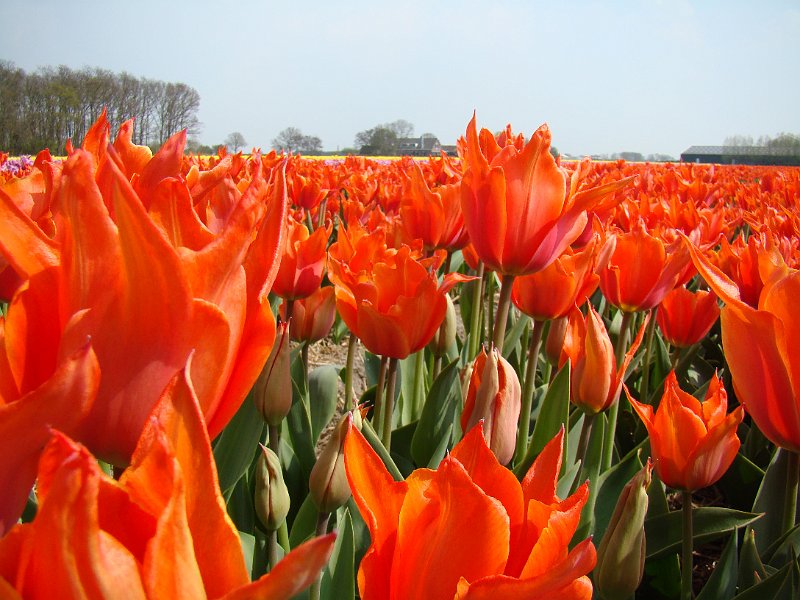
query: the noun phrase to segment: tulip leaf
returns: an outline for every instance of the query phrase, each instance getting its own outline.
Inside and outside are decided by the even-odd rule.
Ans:
[[[252,394],[248,394],[241,406],[229,423],[215,441],[213,448],[213,452],[217,467],[220,488],[225,496],[229,496],[234,486],[251,465],[264,429],[264,423],[262,418],[255,407]]]
[[[585,457],[585,463],[581,465],[581,469],[578,476],[573,484],[573,491],[577,489],[584,481],[589,480],[589,497],[581,515],[580,523],[574,539],[584,539],[593,533],[595,514],[595,505],[599,491],[599,480],[602,457],[602,450],[604,435],[604,415],[600,414],[595,417]]]
[[[767,578],[767,573],[756,546],[754,533],[752,528],[747,528],[745,532],[741,553],[739,558],[738,581],[738,589],[742,591],[753,586]]]
[[[562,426],[567,427],[569,415],[570,379],[570,367],[568,362],[557,374],[550,385],[543,399],[534,428],[533,435],[524,459],[514,470],[517,477],[522,477],[531,466],[535,458],[549,441],[557,434]]]
[[[759,553],[764,554],[767,549],[783,536],[784,532],[783,523],[786,483],[789,477],[788,471],[789,465],[789,450],[777,449],[766,471],[753,506],[753,511],[766,513],[764,517],[752,527],[755,533],[756,543]]]
[[[739,527],[744,527],[757,520],[762,515],[754,513],[750,513],[719,507],[701,507],[693,510],[694,544],[698,545],[714,539]],[[656,558],[671,552],[678,552],[681,546],[682,526],[682,516],[681,511],[674,511],[666,514],[648,518],[645,522],[647,541],[647,558]]]
[[[305,477],[308,478],[316,461],[315,446],[312,436],[311,420],[307,403],[303,401],[303,395],[295,382],[293,382],[293,404],[285,420],[291,442],[292,449],[299,462]]]
[[[320,434],[334,416],[338,402],[339,369],[332,365],[321,365],[310,372],[308,381],[312,429],[314,443],[318,440]]]
[[[531,320],[527,315],[519,314],[514,310],[510,311],[509,319],[513,319],[511,327],[506,330],[503,348],[504,350],[503,355],[507,360],[517,347],[519,341],[526,327]]]
[[[252,534],[240,531],[238,532],[246,565],[253,565],[253,560],[255,548],[255,538]]]
[[[764,561],[774,567],[782,567],[791,557],[792,551],[796,554],[800,553],[800,524],[798,524],[780,538],[763,553]]]
[[[597,489],[594,504],[594,535],[596,539],[601,540],[613,514],[618,499],[624,487],[643,466],[637,449],[629,453],[619,462],[599,476],[596,485]],[[601,425],[599,421],[594,426]]]
[[[323,571],[320,598],[324,600],[350,600],[355,598],[355,567],[354,536],[353,525],[349,510],[345,509],[340,515],[337,527],[337,538],[327,566]]]
[[[731,466],[717,483],[725,498],[727,506],[741,510],[748,510],[752,508],[765,472],[750,461],[743,453],[738,452]]]
[[[241,477],[234,487],[227,502],[227,510],[231,519],[239,531],[251,533],[254,532],[256,519],[255,514],[253,488],[249,484],[248,477]]]
[[[735,530],[726,545],[711,575],[698,596],[696,600],[731,600],[736,592],[737,573],[739,568],[737,556],[738,544],[738,536]]]
[[[289,534],[290,547],[293,549],[315,535],[319,512],[309,493],[302,503],[292,524]]]
[[[559,479],[557,485],[557,495],[561,498],[565,498],[570,495],[570,491],[581,467],[581,462],[577,461],[566,469],[562,470],[562,474]]]
[[[732,600],[761,600],[768,598],[771,600],[793,600],[797,598],[796,590],[797,567],[795,563],[790,562],[778,571],[772,574],[762,581],[735,596]]]
[[[455,360],[444,368],[434,381],[429,392],[411,442],[411,456],[417,465],[429,465],[442,442],[442,438],[447,434],[445,442],[449,443],[453,425],[461,398],[461,390],[459,376],[459,361]]]
[[[425,468],[433,469],[437,469],[446,455],[448,450],[449,442],[452,431],[453,425],[450,424],[445,434],[441,438],[438,446],[434,450]]]
[[[367,421],[363,421],[362,433],[381,459],[389,472],[396,481],[403,481],[403,476],[387,450],[380,441],[380,439],[370,423]]]

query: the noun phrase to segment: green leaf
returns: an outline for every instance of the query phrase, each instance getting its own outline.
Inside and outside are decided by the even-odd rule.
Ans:
[[[717,485],[723,492],[728,507],[747,511],[753,507],[759,488],[764,476],[764,471],[739,452],[728,470],[719,481]]]
[[[640,453],[638,449],[627,454],[623,459],[608,470],[599,475],[597,483],[597,490],[594,505],[594,538],[601,541],[613,513],[618,499],[624,487],[643,466],[639,456]],[[652,508],[651,504],[647,515],[651,514]]]
[[[509,310],[509,316],[513,321],[512,326],[507,330],[504,339],[503,354],[507,360],[516,347],[525,328],[531,320],[527,315],[519,314],[514,310]]]
[[[336,542],[327,566],[323,571],[320,600],[351,600],[355,598],[355,567],[354,536],[352,520],[349,512],[346,508],[341,514],[338,522]]]
[[[255,537],[251,534],[240,531],[238,531],[245,561],[245,564],[249,566],[253,564],[253,559],[255,547]]]
[[[759,583],[736,595],[733,600],[795,600],[797,597],[795,593],[798,590],[793,590],[793,573],[797,566],[793,563],[789,563],[781,569],[768,577]]]
[[[311,420],[307,404],[303,399],[303,395],[296,382],[293,382],[293,404],[284,422],[289,434],[292,448],[306,478],[310,476],[311,470],[316,461],[314,440],[312,438],[312,431]]]
[[[363,421],[362,433],[381,459],[389,472],[396,481],[403,481],[403,476],[387,450],[381,442],[377,434],[368,421]]]
[[[434,450],[425,468],[433,469],[436,470],[447,453],[453,426],[451,423],[446,432],[440,439],[439,445]]]
[[[213,452],[217,468],[220,488],[224,495],[228,495],[234,486],[251,465],[264,429],[264,421],[255,407],[251,392],[246,398],[237,412],[214,443]]]
[[[248,477],[242,477],[234,487],[227,502],[227,510],[231,519],[239,531],[253,534],[256,524],[253,489],[249,483]]]
[[[693,538],[695,546],[712,540],[739,527],[744,527],[757,520],[762,515],[717,507],[701,507],[693,510]],[[658,557],[670,552],[679,552],[681,547],[682,527],[682,516],[681,511],[674,511],[669,513],[646,519],[645,524],[647,543],[647,558],[653,558]]]
[[[589,480],[589,496],[586,504],[581,514],[581,519],[574,539],[584,539],[593,533],[595,512],[594,508],[599,491],[599,481],[602,458],[602,450],[604,435],[604,426],[605,416],[601,413],[595,417],[586,453],[586,463],[581,465],[581,470],[573,485],[575,491],[583,481]]]
[[[309,393],[312,433],[314,444],[318,440],[320,434],[334,416],[336,410],[338,397],[339,369],[332,365],[323,365],[312,370],[309,375]]]
[[[417,465],[426,465],[430,463],[434,454],[440,445],[445,432],[449,432],[446,438],[448,442],[461,398],[461,391],[459,375],[459,361],[455,360],[445,367],[439,374],[433,383],[425,403],[411,443],[411,456]]]
[[[302,503],[292,525],[289,536],[290,547],[293,549],[303,542],[309,539],[315,535],[319,512],[310,495],[310,493]]]
[[[774,567],[781,567],[790,559],[793,553],[796,554],[800,553],[800,523],[780,538],[763,553],[764,561]]]
[[[521,463],[514,470],[515,474],[520,478],[525,474],[532,464],[534,459],[543,449],[546,444],[557,435],[563,425],[566,431],[569,415],[570,377],[570,367],[568,362],[558,373],[550,385],[542,402],[534,428],[533,435],[525,457]]]
[[[757,549],[752,528],[747,528],[744,537],[741,553],[739,560],[738,579],[738,589],[742,591],[749,588],[766,579],[767,574]]]
[[[774,455],[766,471],[753,506],[753,512],[765,513],[764,517],[752,527],[755,533],[756,545],[760,553],[764,553],[765,550],[783,536],[783,514],[784,510],[786,482],[788,478],[788,450],[778,449]]]
[[[736,592],[736,586],[738,567],[737,553],[738,545],[738,536],[735,530],[726,545],[711,575],[698,596],[696,600],[731,600]]]

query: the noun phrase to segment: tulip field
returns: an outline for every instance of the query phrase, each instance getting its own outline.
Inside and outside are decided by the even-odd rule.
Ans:
[[[334,160],[270,153],[185,155],[186,132],[175,133],[157,152],[131,143],[132,121],[113,132],[105,115],[62,156],[0,158],[0,598],[309,598],[313,600],[652,599],[800,598],[798,499],[800,436],[800,322],[792,310],[800,295],[800,168],[669,163],[563,162],[551,155],[551,131],[490,133],[471,118],[453,156],[378,161],[352,156]],[[346,348],[346,359],[311,362],[310,351],[319,343]]]

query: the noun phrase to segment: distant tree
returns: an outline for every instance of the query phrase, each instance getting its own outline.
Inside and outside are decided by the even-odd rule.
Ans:
[[[728,147],[738,147],[751,146],[755,145],[754,141],[752,136],[744,135],[736,135],[726,137],[723,143],[723,146]]]
[[[228,149],[234,153],[238,152],[245,147],[247,143],[242,133],[236,131],[229,134],[224,140],[224,144]]]
[[[642,162],[645,160],[643,154],[638,152],[619,152],[618,157],[628,162]]]
[[[374,156],[391,155],[396,153],[398,138],[397,134],[392,130],[384,126],[380,125],[370,129],[357,133],[355,137],[355,145],[361,154]]]
[[[412,137],[414,134],[415,125],[404,119],[399,119],[381,126],[393,132],[398,139]]]
[[[789,154],[800,155],[800,136],[794,134],[782,132],[778,134],[775,138],[769,139],[766,144],[768,147],[777,148],[788,151]]]
[[[650,162],[673,162],[676,160],[673,156],[665,154],[657,153],[647,155],[646,160]]]
[[[318,153],[322,151],[322,140],[316,136],[305,135],[299,128],[293,127],[287,127],[280,132],[272,141],[272,146],[275,150],[295,153],[297,152],[307,154]]]

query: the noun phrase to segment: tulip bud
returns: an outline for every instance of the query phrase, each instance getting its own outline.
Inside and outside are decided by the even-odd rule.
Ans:
[[[262,452],[258,459],[256,470],[255,508],[257,516],[266,529],[272,531],[277,530],[286,518],[290,507],[290,498],[288,490],[285,484],[279,459],[275,453],[268,448],[261,446]]]
[[[466,433],[483,419],[483,434],[487,444],[502,465],[511,461],[515,448],[517,424],[521,408],[521,388],[519,380],[513,367],[502,357],[497,349],[492,347],[487,355],[485,349],[475,359],[469,381],[464,408],[461,418],[462,430]]]
[[[456,314],[454,304],[448,293],[445,297],[447,302],[445,318],[429,344],[429,347],[435,356],[443,356],[451,346],[455,343],[456,337]]]
[[[278,325],[276,337],[271,353],[255,385],[254,396],[256,407],[263,418],[269,425],[278,426],[291,409],[292,403],[292,385],[290,365],[290,347],[289,322],[283,322]]]
[[[597,553],[597,562],[594,572],[594,580],[601,597],[610,599],[631,597],[640,584],[643,575],[646,551],[644,522],[648,507],[647,488],[651,482],[652,464],[649,458],[647,463],[631,480],[624,488],[620,496]]]
[[[568,317],[563,317],[551,320],[549,329],[545,344],[545,355],[550,363],[555,366],[559,365],[569,320]]]
[[[356,410],[344,416],[336,426],[312,469],[309,484],[309,488],[312,499],[321,513],[330,513],[343,505],[352,495],[346,475],[344,463],[344,444],[349,419],[352,419],[353,426],[359,429],[361,428],[361,416],[360,411]]]

